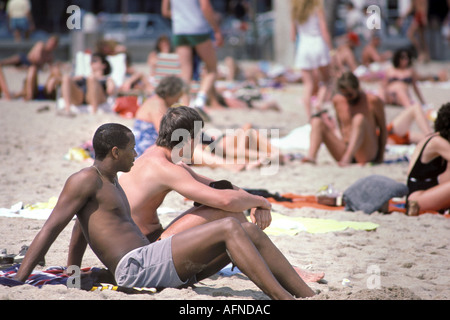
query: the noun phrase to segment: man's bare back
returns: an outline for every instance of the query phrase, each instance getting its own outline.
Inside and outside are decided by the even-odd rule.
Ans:
[[[137,159],[132,170],[120,176],[120,182],[124,189],[130,204],[132,216],[143,233],[152,241],[156,235],[150,233],[163,231],[157,215],[157,210],[168,193],[173,190],[186,198],[204,205],[189,210],[176,219],[168,228],[162,237],[179,232],[194,226],[226,217],[233,217],[242,222],[248,222],[242,211],[254,209],[251,214],[251,220],[263,229],[271,223],[270,204],[265,198],[252,195],[233,185],[228,190],[219,190],[211,187],[212,179],[197,174],[188,166],[182,162],[174,163],[172,157],[173,150],[178,156],[180,151],[194,153],[195,146],[193,137],[183,145],[183,149],[178,149],[178,145],[170,145],[171,135],[177,128],[171,127],[180,124],[188,127],[179,128],[189,132],[194,131],[195,121],[202,121],[197,112],[186,107],[171,108],[164,116],[161,122],[162,134],[160,130],[156,145],[150,148]]]
[[[164,155],[153,147],[136,160],[134,170],[120,176],[120,182],[126,193],[130,206],[134,221],[139,225],[142,232],[147,235],[152,233],[160,228],[160,221],[157,214],[157,210],[164,200],[167,194],[172,190],[158,182],[161,180],[161,170],[171,165]]]

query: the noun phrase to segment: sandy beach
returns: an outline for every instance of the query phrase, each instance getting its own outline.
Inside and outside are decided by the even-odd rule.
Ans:
[[[399,212],[388,214],[325,210],[310,208],[291,209],[275,204],[273,211],[292,217],[331,219],[341,221],[371,222],[379,225],[374,231],[356,230],[350,228],[340,231],[321,233],[300,232],[295,235],[282,234],[269,236],[292,264],[312,272],[325,272],[324,281],[308,284],[319,293],[312,299],[323,300],[357,300],[450,299],[450,220],[435,214],[426,214],[411,218]],[[77,147],[91,139],[97,127],[105,122],[119,122],[131,128],[134,121],[111,113],[95,114],[80,114],[73,118],[56,116],[54,101],[0,101],[0,144],[0,208],[9,208],[20,201],[25,205],[46,202],[53,197],[58,197],[67,177],[90,164],[64,158],[70,148]],[[336,189],[344,191],[360,178],[375,174],[387,176],[396,181],[405,183],[408,163],[404,162],[376,165],[338,167],[327,151],[322,149],[316,165],[304,164],[297,160],[280,167],[275,175],[264,175],[257,169],[236,173],[225,170],[196,167],[195,171],[218,180],[226,178],[242,188],[264,188],[271,192],[313,195],[324,185],[333,184]],[[180,299],[201,300],[264,300],[269,299],[243,273],[230,276],[216,275],[200,282],[193,289],[168,289],[153,294],[135,295],[107,290],[91,292],[67,288],[61,285],[47,285],[40,289],[27,285],[10,288],[0,285],[0,300],[32,299],[47,300],[176,300]],[[270,92],[282,108],[282,112],[250,110],[211,110],[212,125],[221,129],[235,128],[249,122],[257,128],[279,129],[281,137],[307,122],[301,102],[302,84],[292,84]],[[29,245],[45,221],[18,217],[0,217],[0,248],[6,248],[9,253],[18,253],[23,245]],[[65,265],[73,221],[62,232],[45,257],[46,265],[37,269]],[[179,213],[189,208],[193,204],[179,195],[171,192],[162,206],[170,212],[159,215],[164,226]],[[447,88],[434,84],[422,84],[421,88],[426,100],[437,108],[450,99]],[[5,68],[4,72],[13,91],[21,86],[25,73],[12,68]],[[104,267],[88,247],[82,267]],[[417,68],[430,72],[445,68],[450,71],[450,64],[434,62]],[[391,119],[402,109],[386,105],[387,120]],[[363,84],[366,89],[378,88],[376,84]],[[43,106],[49,106],[47,111],[37,112]]]

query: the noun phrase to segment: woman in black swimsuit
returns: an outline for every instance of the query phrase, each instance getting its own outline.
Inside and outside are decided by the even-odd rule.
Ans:
[[[387,70],[381,90],[382,90],[382,95],[386,103],[400,106],[409,107],[417,103],[424,105],[425,101],[421,92],[416,83],[418,76],[412,65],[412,56],[410,51],[405,49],[400,49],[394,54],[392,62],[393,63],[393,67]],[[415,102],[409,91],[411,85],[419,101]]]
[[[78,106],[84,104],[88,104],[92,106],[92,112],[95,113],[100,105],[106,102],[108,96],[114,94],[115,88],[114,82],[111,77],[107,77],[111,72],[111,67],[105,56],[97,53],[92,55],[91,62],[91,74],[88,78],[80,77],[71,77],[67,75],[64,76],[62,82],[62,95],[65,105],[65,115],[71,115],[70,108],[71,104]]]
[[[447,170],[447,165],[450,160],[450,102],[440,108],[435,124],[435,133],[425,138],[418,144],[416,149],[413,154],[410,164],[407,183],[409,189],[407,211],[408,215],[418,215],[420,211],[426,210],[443,211],[450,208],[450,170]]]

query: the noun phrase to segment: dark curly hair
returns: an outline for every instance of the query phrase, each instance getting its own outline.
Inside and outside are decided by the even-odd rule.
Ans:
[[[395,68],[398,68],[400,65],[400,61],[402,57],[403,53],[407,55],[409,60],[408,67],[411,67],[413,62],[413,58],[412,53],[410,50],[406,49],[402,48],[404,49],[400,49],[395,52],[392,59],[392,62]]]
[[[439,109],[437,116],[434,126],[435,128],[435,132],[439,132],[442,137],[447,140],[450,141],[450,102],[445,104]]]

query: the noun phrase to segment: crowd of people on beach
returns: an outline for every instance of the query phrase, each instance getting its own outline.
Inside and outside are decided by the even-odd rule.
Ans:
[[[57,99],[59,91],[64,105],[57,115],[73,116],[71,105],[89,104],[93,113],[111,96],[145,95],[144,102],[133,112],[134,124],[132,129],[116,123],[103,124],[93,136],[94,164],[68,178],[54,210],[32,243],[14,279],[24,281],[61,231],[76,216],[69,248],[67,265],[81,265],[87,243],[107,268],[117,285],[127,287],[177,288],[190,285],[214,274],[231,262],[272,299],[288,299],[314,296],[314,292],[305,282],[322,277],[292,266],[263,230],[271,224],[271,204],[265,197],[251,194],[228,181],[218,181],[198,174],[187,164],[174,161],[174,155],[201,159],[212,167],[224,166],[219,158],[231,156],[246,159],[243,166],[233,161],[233,170],[251,169],[272,161],[289,161],[272,144],[249,125],[242,127],[239,135],[197,136],[196,125],[214,121],[209,110],[214,103],[224,108],[248,108],[281,111],[276,102],[262,99],[259,89],[261,70],[244,71],[243,83],[223,89],[217,84],[220,77],[215,45],[221,47],[223,36],[209,0],[162,1],[162,14],[172,19],[173,38],[161,37],[154,52],[148,55],[149,75],[135,72],[125,47],[119,44],[102,42],[91,56],[90,65],[92,72],[89,77],[74,77],[63,73],[54,62],[53,53],[58,44],[57,36],[36,44],[29,53],[0,60],[0,87],[4,99]],[[295,68],[300,71],[303,88],[302,102],[311,128],[309,150],[301,161],[307,165],[316,163],[320,146],[324,144],[338,165],[344,167],[354,164],[383,163],[386,144],[416,144],[407,177],[407,215],[414,216],[425,210],[446,211],[450,206],[447,190],[450,186],[447,164],[450,158],[450,102],[436,110],[436,117],[431,122],[419,84],[420,80],[447,81],[446,74],[420,75],[415,69],[410,48],[389,52],[379,52],[381,37],[376,33],[372,34],[360,57],[355,57],[354,48],[359,42],[358,34],[348,33],[335,46],[329,33],[322,1],[292,0],[292,40],[296,42]],[[164,228],[159,221],[157,210],[171,190],[197,203]],[[23,89],[18,93],[11,94],[1,68],[11,65],[28,69]],[[181,73],[156,79],[157,62],[161,53],[176,53]],[[127,80],[119,86],[109,77],[112,67],[106,55],[127,55]],[[226,60],[227,74],[224,78],[237,83],[241,69],[232,57]],[[385,113],[387,103],[403,109],[395,119],[387,123]],[[38,86],[38,72],[46,64],[51,68],[44,86]],[[360,85],[364,81],[379,82],[379,92],[369,92]],[[199,78],[198,90],[192,94],[194,76]],[[177,129],[189,134],[174,139]],[[277,74],[272,80],[285,82],[283,75]],[[426,59],[426,52],[419,52],[421,59]],[[243,89],[247,89],[247,96],[238,94]],[[249,210],[250,223],[243,212]],[[414,122],[420,132],[411,130]]]

